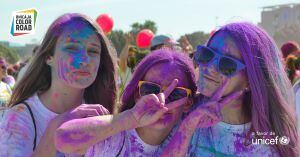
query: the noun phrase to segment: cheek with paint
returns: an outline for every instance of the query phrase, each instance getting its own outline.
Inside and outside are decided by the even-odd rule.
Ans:
[[[70,74],[71,75],[69,67],[66,59],[61,58],[58,60],[57,71],[58,75],[59,79],[60,79],[69,84],[70,83],[72,83],[69,78],[70,78]]]

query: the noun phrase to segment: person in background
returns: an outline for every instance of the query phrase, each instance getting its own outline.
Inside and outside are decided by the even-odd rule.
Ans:
[[[188,36],[183,36],[180,40],[180,45],[184,53],[188,54],[190,57],[191,58],[193,58],[193,47],[190,43],[187,37]]]
[[[285,43],[281,46],[281,51],[284,62],[286,60],[287,56],[294,52],[298,51],[299,49],[300,48],[298,43],[294,41],[289,41]]]
[[[0,110],[3,109],[8,102],[12,93],[12,91],[9,85],[2,80],[7,77],[7,64],[5,59],[1,57],[0,58]],[[2,116],[3,116],[2,114],[1,114],[0,120]],[[0,111],[1,113],[3,112],[1,111]]]
[[[163,35],[156,35],[151,41],[150,50],[153,51],[158,49],[165,48],[173,49],[178,51],[182,50],[181,49],[178,42],[174,40],[171,36]]]

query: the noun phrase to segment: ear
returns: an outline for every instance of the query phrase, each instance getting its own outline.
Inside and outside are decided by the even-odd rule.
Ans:
[[[53,66],[54,57],[52,56],[48,56],[46,60],[46,64],[50,65],[48,66]]]
[[[188,112],[193,104],[193,99],[191,98],[189,98],[187,102],[183,107],[183,112],[186,113]]]

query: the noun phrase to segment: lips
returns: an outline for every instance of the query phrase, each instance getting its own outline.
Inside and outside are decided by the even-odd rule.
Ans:
[[[204,75],[204,79],[205,77],[206,79],[211,81],[217,84],[221,84],[220,83],[219,81],[215,81],[217,80],[207,75]]]
[[[76,75],[85,76],[89,76],[90,74],[90,72],[82,71],[76,71],[74,72]]]

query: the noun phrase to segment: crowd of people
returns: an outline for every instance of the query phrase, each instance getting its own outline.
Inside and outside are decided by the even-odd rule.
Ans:
[[[127,33],[125,45],[118,58],[112,44],[97,24],[86,15],[75,13],[67,13],[56,19],[49,27],[40,45],[35,49],[32,57],[26,65],[16,66],[11,73],[5,58],[0,58],[0,157],[68,157],[84,156],[89,157],[138,157],[142,156],[173,157],[217,157],[221,156],[256,157],[268,156],[281,157],[299,157],[299,138],[298,133],[300,110],[300,48],[296,42],[290,41],[282,45],[281,52],[273,40],[264,30],[253,24],[244,22],[229,23],[216,30],[204,45],[193,48],[186,37],[179,42],[167,35],[158,35],[153,38],[148,53],[138,53],[139,49],[132,45],[133,36]],[[269,141],[266,145],[257,141]]]

